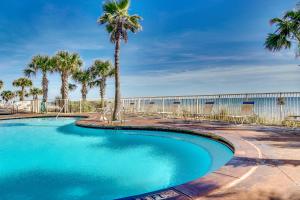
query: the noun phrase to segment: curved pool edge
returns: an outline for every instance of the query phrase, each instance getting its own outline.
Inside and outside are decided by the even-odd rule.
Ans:
[[[219,141],[226,142],[234,151],[234,156],[229,162],[218,170],[211,173],[205,176],[190,182],[177,186],[136,196],[121,198],[127,200],[132,200],[155,199],[155,197],[159,197],[161,199],[184,200],[197,199],[197,198],[212,194],[216,194],[234,186],[248,176],[250,171],[248,167],[243,166],[243,164],[248,162],[240,158],[240,156],[247,156],[258,157],[259,152],[247,141],[242,139],[240,136],[224,135],[220,136],[215,133],[205,131],[200,129],[196,130],[189,128],[175,128],[169,127],[167,128],[161,125],[154,124],[150,126],[139,126],[135,125],[127,126],[116,126],[98,125],[94,123],[88,114],[64,114],[59,117],[78,117],[85,118],[85,120],[80,119],[76,121],[76,125],[88,128],[109,129],[115,129],[126,128],[137,129],[148,128],[154,130],[166,130],[170,131],[196,135],[212,138],[222,139]],[[50,114],[39,114],[37,115],[27,115],[9,116],[1,117],[0,120],[18,119],[35,118],[39,118],[56,117],[56,115]]]
[[[227,139],[210,132],[205,132],[179,128],[166,127],[160,126],[148,126],[126,125],[98,125],[81,120],[77,120],[75,123],[77,126],[85,128],[100,129],[127,130],[136,130],[157,131],[172,132],[174,133],[194,135],[196,136],[203,137],[216,141],[228,147],[233,153],[233,158],[229,161],[223,166],[217,170],[197,179],[177,186],[171,187],[164,189],[142,194],[128,197],[117,199],[120,200],[136,200],[161,199],[168,200],[166,199],[179,200],[186,200],[195,199],[202,196],[215,191],[228,185],[232,180],[228,180],[229,175],[224,175],[224,171],[227,171],[226,166],[234,159],[235,155],[236,149],[233,143]]]
[[[229,148],[233,153],[235,152],[235,148],[233,144],[231,142],[224,138],[211,133],[205,133],[184,129],[168,128],[164,127],[150,126],[132,126],[128,125],[122,126],[117,126],[105,125],[101,126],[92,124],[85,124],[80,122],[82,121],[78,120],[74,123],[78,126],[86,128],[101,129],[123,130],[139,130],[152,131],[156,131],[171,132],[185,134],[193,135],[207,138],[218,142],[221,143]]]

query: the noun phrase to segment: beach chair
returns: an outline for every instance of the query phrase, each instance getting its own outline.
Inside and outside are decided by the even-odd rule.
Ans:
[[[13,114],[13,109],[10,107],[4,108],[6,107],[1,107],[0,110],[0,115],[8,115]]]
[[[182,116],[181,103],[178,99],[178,101],[174,101],[172,105],[171,104],[171,109],[172,117],[175,118],[181,118]]]
[[[250,119],[256,119],[257,117],[254,111],[254,107],[255,103],[254,101],[246,101],[242,103],[241,107],[241,111],[239,115],[228,115],[227,118],[231,121],[232,121],[236,124],[244,124],[246,122],[250,122]]]
[[[1,102],[0,105],[0,115],[10,115],[15,113],[15,108],[13,103],[7,102],[8,103]]]
[[[96,112],[98,116],[99,117],[97,117],[99,121],[104,122],[108,122],[109,124],[111,119],[112,113],[112,108],[108,107],[103,107],[105,108],[96,108]]]
[[[194,113],[194,118],[197,119],[202,119],[211,118],[213,114],[213,110],[215,103],[216,102],[205,102],[204,108],[203,109],[203,113],[195,114]]]
[[[21,102],[16,102],[15,105],[17,109],[17,112],[20,113],[31,113],[32,111],[32,106],[31,101],[19,101]]]
[[[137,108],[134,102],[132,102],[128,105],[123,107],[123,111],[126,116],[131,117],[138,117],[141,113],[142,112],[138,112],[137,109]]]
[[[287,126],[288,127],[297,128],[295,127],[300,127],[300,116],[295,115],[291,115],[291,116],[286,117],[283,122],[283,124]]]
[[[146,103],[144,107],[143,112],[140,112],[143,118],[144,117],[154,117],[154,118],[158,117],[159,113],[157,111],[157,107],[156,102],[152,101],[151,101],[147,103]]]

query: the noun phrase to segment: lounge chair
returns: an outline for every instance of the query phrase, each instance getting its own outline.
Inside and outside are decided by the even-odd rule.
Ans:
[[[203,109],[203,113],[195,114],[194,113],[194,117],[195,119],[199,119],[210,118],[213,114],[213,110],[215,102],[205,102],[204,108]]]
[[[250,122],[249,120],[251,119],[255,119],[257,117],[254,111],[254,107],[255,103],[254,101],[246,101],[242,103],[241,107],[241,111],[239,115],[228,115],[227,118],[228,119],[236,124],[241,123],[239,124],[244,124],[246,122]]]
[[[19,101],[21,102],[17,102],[16,101],[15,106],[17,110],[17,112],[25,113],[32,112],[32,106],[31,101]]]
[[[300,126],[300,116],[294,115],[296,116],[290,116],[286,117],[284,121],[283,120],[283,124],[289,127],[295,128]]]
[[[0,115],[8,115],[13,114],[13,109],[9,108],[0,108]]]
[[[104,107],[106,108],[97,108],[96,111],[99,116],[99,121],[106,122],[108,122],[109,124],[112,113],[112,109],[108,107]]]
[[[126,113],[126,116],[131,117],[137,117],[144,114],[143,112],[138,112],[137,108],[134,102],[131,102],[128,106],[124,107],[123,106],[123,111],[125,115]]]
[[[13,104],[8,103],[4,104],[6,103],[0,103],[0,115],[9,115],[14,113],[14,108]]]
[[[157,107],[155,102],[154,101],[150,101],[150,102],[144,105],[144,107],[143,112],[137,113],[140,114],[143,116],[141,117],[152,117],[157,118],[159,114],[159,112],[157,112]]]
[[[180,101],[174,101],[172,106],[171,107],[171,112],[174,118],[179,118],[177,117],[181,118],[183,113],[182,114],[181,103]]]

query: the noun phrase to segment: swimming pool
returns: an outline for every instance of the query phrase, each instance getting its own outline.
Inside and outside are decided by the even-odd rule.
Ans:
[[[220,168],[232,158],[233,153],[227,146],[215,141],[202,137],[191,135],[159,131],[125,130],[109,130],[82,128],[75,125],[76,118],[37,118],[33,119],[27,119],[0,121],[0,200],[78,200],[104,200],[120,198],[145,193],[178,185],[194,180]]]

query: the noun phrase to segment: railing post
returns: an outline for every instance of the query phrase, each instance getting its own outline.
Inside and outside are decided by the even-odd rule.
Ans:
[[[164,114],[165,110],[165,101],[163,96],[162,101],[162,111]]]
[[[283,120],[283,106],[284,102],[281,102],[282,100],[282,93],[280,93],[280,100],[279,98],[280,102],[279,102],[280,104],[280,122],[284,121]]]
[[[82,111],[82,107],[81,98],[79,101],[80,113],[81,115]]]

